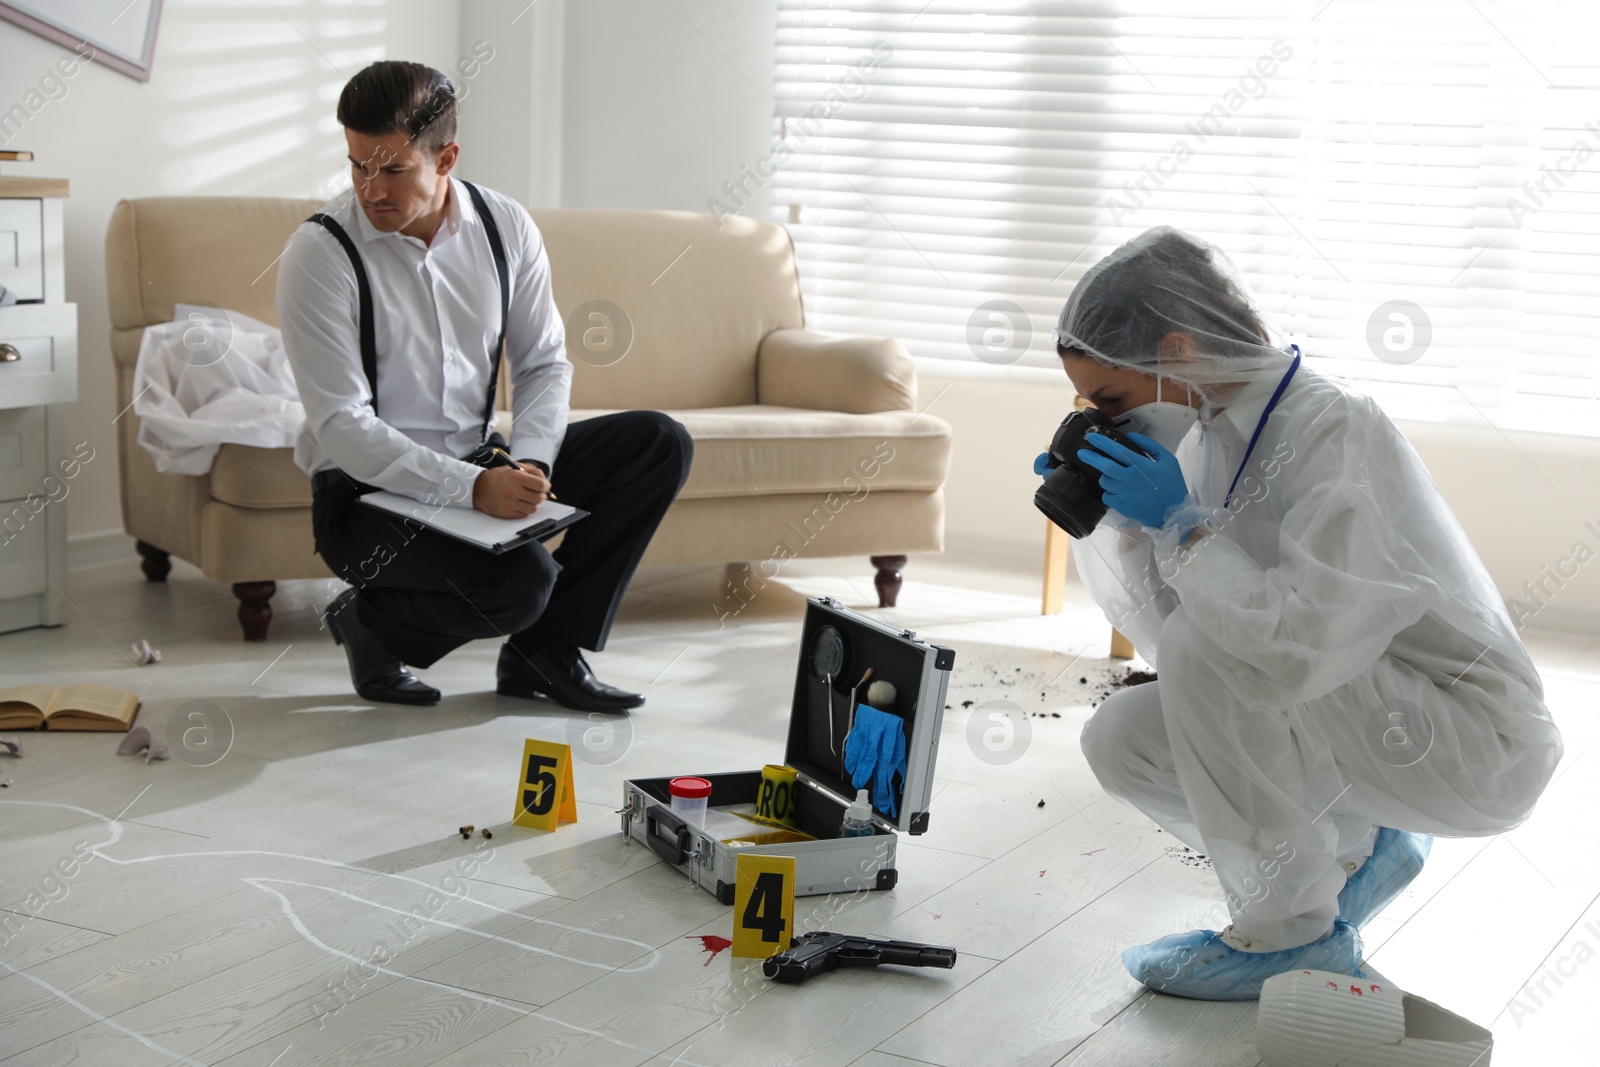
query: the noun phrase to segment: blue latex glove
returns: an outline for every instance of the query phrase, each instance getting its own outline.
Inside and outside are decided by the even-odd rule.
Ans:
[[[898,818],[898,796],[904,785],[904,778],[907,765],[907,752],[904,725],[904,721],[897,716],[889,715],[894,723],[881,734],[878,767],[873,777],[873,792],[874,804],[892,819]]]
[[[844,750],[844,766],[851,776],[852,787],[859,789],[871,784],[873,806],[891,818],[897,818],[895,776],[899,777],[903,783],[907,762],[904,719],[864,704],[857,707],[854,725],[846,739]]]
[[[883,725],[880,712],[863,704],[857,710],[854,723],[844,743],[843,764],[846,772],[850,775],[853,787],[858,789],[865,786],[875,768]]]
[[[1269,952],[1244,952],[1225,943],[1216,931],[1202,930],[1170,935],[1145,945],[1130,948],[1121,955],[1125,966],[1133,977],[1151,989],[1172,995],[1206,1000],[1239,1001],[1259,1000],[1261,984],[1269,977],[1292,970],[1322,970],[1364,979],[1360,966],[1364,949],[1358,932],[1343,918],[1336,920],[1333,932],[1322,940],[1286,950]]]
[[[1106,506],[1146,526],[1159,528],[1187,499],[1188,489],[1176,456],[1155,440],[1143,434],[1127,433],[1128,439],[1149,452],[1151,456],[1144,456],[1098,433],[1090,433],[1085,439],[1094,449],[1080,449],[1076,454],[1080,460],[1101,472],[1100,484]]]
[[[1048,452],[1042,452],[1035,459],[1033,463],[1033,471],[1042,478],[1047,476],[1050,472],[1049,461],[1050,457]]]
[[[1372,853],[1359,869],[1349,876],[1338,897],[1339,914],[1358,929],[1391,902],[1420,872],[1431,848],[1432,837],[1385,827],[1379,830]]]

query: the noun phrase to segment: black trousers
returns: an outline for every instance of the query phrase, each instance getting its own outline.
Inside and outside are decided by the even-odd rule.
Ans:
[[[592,513],[568,529],[554,554],[536,542],[496,555],[446,536],[412,521],[357,504],[361,493],[372,489],[336,471],[321,472],[314,480],[313,523],[316,550],[335,574],[358,588],[358,617],[406,664],[425,668],[469,640],[501,636],[526,655],[551,642],[601,651],[625,590],[651,538],[688,475],[694,446],[678,422],[656,411],[629,411],[570,423],[553,468],[552,486],[559,500]]]

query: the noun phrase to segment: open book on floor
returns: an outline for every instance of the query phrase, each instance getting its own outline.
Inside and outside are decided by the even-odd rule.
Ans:
[[[82,731],[127,732],[142,706],[135,693],[92,684],[82,684],[61,689],[45,684],[32,684],[0,690],[0,730],[41,729],[56,731]]]
[[[543,501],[532,515],[521,519],[501,519],[472,508],[433,505],[387,491],[377,491],[360,496],[361,503],[409,519],[461,541],[495,553],[501,553],[535,540],[542,541],[587,516],[589,512],[550,500]]]

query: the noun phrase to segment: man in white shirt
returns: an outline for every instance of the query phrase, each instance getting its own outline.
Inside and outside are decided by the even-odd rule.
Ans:
[[[688,474],[693,445],[681,425],[659,412],[631,411],[567,424],[571,372],[542,239],[527,212],[510,198],[451,177],[457,158],[455,89],[443,74],[420,64],[379,61],[350,79],[336,110],[349,147],[354,188],[295,231],[280,262],[276,297],[284,343],[307,413],[295,460],[314,479],[313,521],[317,552],[351,587],[328,605],[329,629],[346,651],[356,689],[366,700],[434,704],[441,695],[405,669],[427,666],[471,639],[502,636],[496,691],[519,697],[545,697],[577,710],[621,711],[645,701],[597,681],[579,650],[602,650],[616,609],[646,545]],[[384,488],[441,507],[471,507],[501,518],[524,518],[552,494],[559,478],[561,501],[592,513],[570,529],[554,555],[536,542],[496,555],[358,503],[362,493]],[[501,341],[514,397],[511,443],[489,433]]]

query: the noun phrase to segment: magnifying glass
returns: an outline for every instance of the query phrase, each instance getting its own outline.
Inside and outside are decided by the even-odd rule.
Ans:
[[[830,751],[837,756],[837,748],[834,734],[833,679],[839,675],[843,666],[845,649],[843,635],[833,625],[822,625],[817,631],[813,639],[811,669],[815,676],[824,680],[827,687]]]

